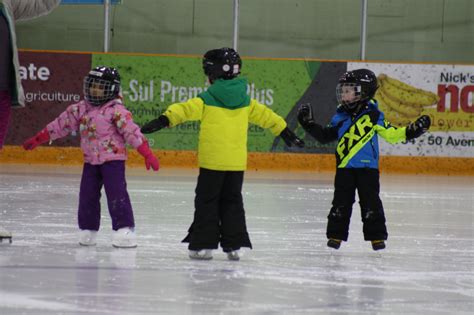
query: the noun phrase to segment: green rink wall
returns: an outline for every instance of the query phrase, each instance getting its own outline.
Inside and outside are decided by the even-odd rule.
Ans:
[[[260,0],[256,1],[240,1],[238,50],[242,56],[319,58],[324,59],[359,59],[361,44],[361,7],[363,0]],[[474,36],[470,36],[474,30],[474,2],[470,0],[367,0],[367,27],[366,60],[450,62],[472,62],[474,53]],[[234,0],[122,0],[120,4],[111,6],[110,23],[110,51],[200,55],[212,48],[231,46],[233,39],[233,22]],[[104,38],[104,5],[61,5],[50,14],[36,19],[18,22],[16,26],[19,47],[31,49],[102,51]]]

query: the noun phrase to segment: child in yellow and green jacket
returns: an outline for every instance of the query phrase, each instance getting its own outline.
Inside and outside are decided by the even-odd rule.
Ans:
[[[212,259],[212,250],[218,248],[219,243],[230,260],[239,260],[238,250],[242,247],[252,247],[247,230],[241,190],[242,190],[243,178],[247,165],[247,151],[248,125],[251,123],[270,130],[273,134],[281,136],[288,146],[295,145],[303,148],[304,143],[288,129],[285,120],[270,109],[247,95],[247,79],[238,78],[242,65],[241,56],[233,49],[227,48],[209,50],[203,57],[203,68],[211,85],[206,91],[183,103],[171,104],[162,115],[142,127],[142,133],[151,133],[166,127],[173,127],[185,122],[200,120],[198,158],[200,170],[196,188],[194,220],[183,242],[189,243],[189,257],[193,259]]]

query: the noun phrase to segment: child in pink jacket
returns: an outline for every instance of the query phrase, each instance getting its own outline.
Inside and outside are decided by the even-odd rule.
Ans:
[[[81,147],[85,161],[81,180],[79,198],[78,221],[81,230],[79,244],[86,246],[96,245],[96,235],[100,225],[100,192],[103,185],[105,189],[110,216],[112,220],[113,235],[112,246],[117,247],[136,247],[137,243],[134,231],[134,219],[133,212],[126,186],[125,173],[125,161],[127,157],[126,143],[135,148],[145,159],[146,169],[159,170],[159,162],[150,149],[147,141],[141,132],[139,126],[133,122],[132,115],[124,106],[119,95],[120,87],[120,75],[116,69],[107,67],[95,67],[84,79],[84,100],[70,106],[36,135],[23,144],[24,150],[31,150],[43,143],[64,137],[70,133],[74,134],[79,131],[81,138]]]

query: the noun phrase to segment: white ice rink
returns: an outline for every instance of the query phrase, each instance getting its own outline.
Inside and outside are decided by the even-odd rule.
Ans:
[[[381,174],[381,195],[386,212],[389,237],[386,250],[375,253],[363,239],[358,203],[354,207],[349,242],[342,245],[339,251],[327,249],[325,236],[326,218],[333,195],[333,174],[247,172],[244,187],[244,203],[247,215],[247,223],[254,249],[246,251],[239,262],[228,261],[221,251],[215,252],[212,261],[191,261],[187,256],[187,246],[179,242],[185,235],[193,216],[193,201],[197,170],[164,170],[154,174],[135,169],[127,170],[128,186],[134,208],[139,247],[135,249],[115,249],[110,244],[111,226],[104,194],[102,198],[102,224],[96,247],[86,248],[78,245],[76,218],[81,168],[13,165],[0,165],[0,225],[14,233],[13,244],[0,244],[0,314],[313,314],[474,314],[474,239],[473,213],[474,178],[470,177],[444,177],[393,175]]]

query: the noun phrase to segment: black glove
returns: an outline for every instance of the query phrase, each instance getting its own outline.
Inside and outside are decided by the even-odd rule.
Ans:
[[[306,103],[299,106],[297,113],[297,117],[300,124],[304,127],[308,127],[314,125],[315,123],[311,105],[312,104]]]
[[[416,138],[420,136],[426,132],[429,128],[431,124],[430,116],[424,115],[420,117],[414,122],[409,124],[406,129],[406,139],[409,140]]]
[[[303,148],[305,144],[304,145],[304,141],[297,137],[287,126],[280,134],[280,136],[284,141],[288,147],[292,147],[290,146],[295,145],[298,147]]]
[[[161,129],[169,126],[169,119],[164,115],[160,115],[158,118],[151,121],[147,123],[140,129],[143,134],[147,134],[155,132],[160,130]]]

